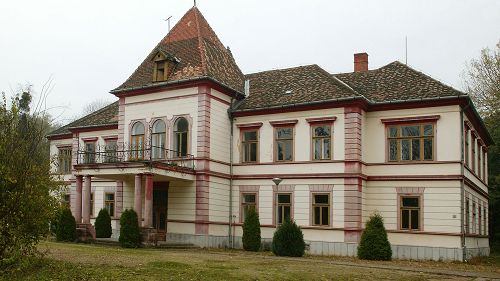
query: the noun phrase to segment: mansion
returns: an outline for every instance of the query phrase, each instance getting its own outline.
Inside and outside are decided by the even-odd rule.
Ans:
[[[119,236],[119,217],[125,209],[135,209],[147,240],[190,243],[200,247],[242,247],[242,224],[249,209],[257,209],[260,219],[263,244],[269,243],[277,226],[290,217],[301,227],[310,254],[355,256],[361,233],[368,218],[375,212],[383,216],[394,258],[409,259],[462,260],[479,255],[488,255],[488,148],[492,140],[469,96],[397,61],[376,69],[369,69],[367,53],[354,54],[354,72],[331,74],[317,65],[310,65],[245,74],[241,72],[230,50],[224,46],[198,9],[193,6],[158,44],[125,82],[111,92],[118,101],[48,134],[51,155],[57,155],[59,161],[52,171],[62,176],[67,187],[66,200],[79,226],[93,232],[92,224],[100,209],[106,208],[112,217],[113,238]]]

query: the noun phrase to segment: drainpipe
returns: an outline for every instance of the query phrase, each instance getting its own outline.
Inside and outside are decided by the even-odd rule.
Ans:
[[[465,148],[464,143],[465,139],[464,130],[465,129],[464,124],[464,112],[470,105],[470,98],[467,104],[464,108],[460,108],[461,135],[461,190],[460,188],[461,194],[461,215],[460,219],[462,232],[461,235],[462,259],[463,263],[467,261],[466,259],[467,255],[466,255],[465,232],[465,226],[464,219],[465,209],[464,211],[465,205],[464,200],[465,192],[465,182],[464,175],[465,163],[464,150]]]
[[[233,106],[233,97],[231,97],[231,101],[228,116],[230,120],[230,153],[229,151],[230,159],[230,168],[229,191],[229,226],[228,230],[229,246],[230,248],[234,248],[233,229],[233,193],[233,125],[234,119],[232,114]]]

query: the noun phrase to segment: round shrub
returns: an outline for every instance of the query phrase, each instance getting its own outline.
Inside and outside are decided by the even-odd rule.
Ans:
[[[76,237],[76,224],[75,219],[72,214],[70,209],[66,208],[61,213],[59,218],[57,222],[56,235],[57,242],[58,241],[75,241]]]
[[[287,219],[283,224],[278,227],[274,234],[272,244],[272,251],[275,255],[279,256],[283,256],[300,257],[304,255],[305,249],[305,244],[303,234],[299,226],[293,221]]]
[[[387,233],[383,223],[383,218],[378,214],[373,214],[370,218],[366,224],[366,226],[361,236],[360,243],[357,250],[358,257],[361,259],[374,260],[390,260],[392,256],[392,252],[390,244],[387,237]]]
[[[95,224],[96,238],[107,238],[111,237],[112,233],[111,221],[111,217],[106,209],[101,209],[95,221]]]
[[[259,217],[255,209],[250,209],[244,222],[243,227],[243,237],[242,235],[243,248],[247,251],[259,251],[261,244],[261,233],[260,226]]]
[[[137,248],[141,246],[141,236],[139,227],[138,222],[138,217],[136,212],[131,209],[127,209],[121,214],[120,223],[120,232],[119,241],[122,247],[129,248]]]

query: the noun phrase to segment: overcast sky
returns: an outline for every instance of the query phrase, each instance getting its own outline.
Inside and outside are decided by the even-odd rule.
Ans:
[[[248,0],[244,1],[198,0],[197,5],[224,45],[228,45],[241,69],[245,73],[316,63],[332,73],[353,71],[353,53],[366,51],[369,55],[369,69],[375,69],[396,60],[405,62],[405,36],[408,36],[408,64],[458,89],[462,89],[461,76],[465,62],[478,56],[483,47],[493,48],[500,39],[500,0],[371,1],[293,0],[274,1]],[[123,83],[169,30],[164,19],[172,15],[172,27],[193,4],[193,0],[134,1],[118,0],[94,1],[45,0],[41,1],[14,0],[0,2],[0,90],[8,94],[20,84],[32,83],[37,92],[51,76],[54,86],[47,100],[47,107],[53,107],[51,114],[59,117],[58,121],[63,123],[80,112],[85,104],[96,99],[117,100],[109,91]]]

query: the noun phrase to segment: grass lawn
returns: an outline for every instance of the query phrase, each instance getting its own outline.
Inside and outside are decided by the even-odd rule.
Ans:
[[[467,277],[444,275],[428,272],[415,272],[391,268],[376,268],[381,267],[400,267],[410,269],[439,269],[457,272],[479,272],[500,277],[500,257],[496,256],[486,259],[476,260],[471,264],[435,262],[413,262],[409,261],[375,262],[361,261],[353,258],[331,257],[278,258],[267,252],[255,253],[214,249],[210,250],[128,249],[80,244],[43,242],[39,248],[47,253],[45,258],[32,261],[29,266],[21,271],[13,272],[0,276],[0,280],[475,280],[475,277]]]

